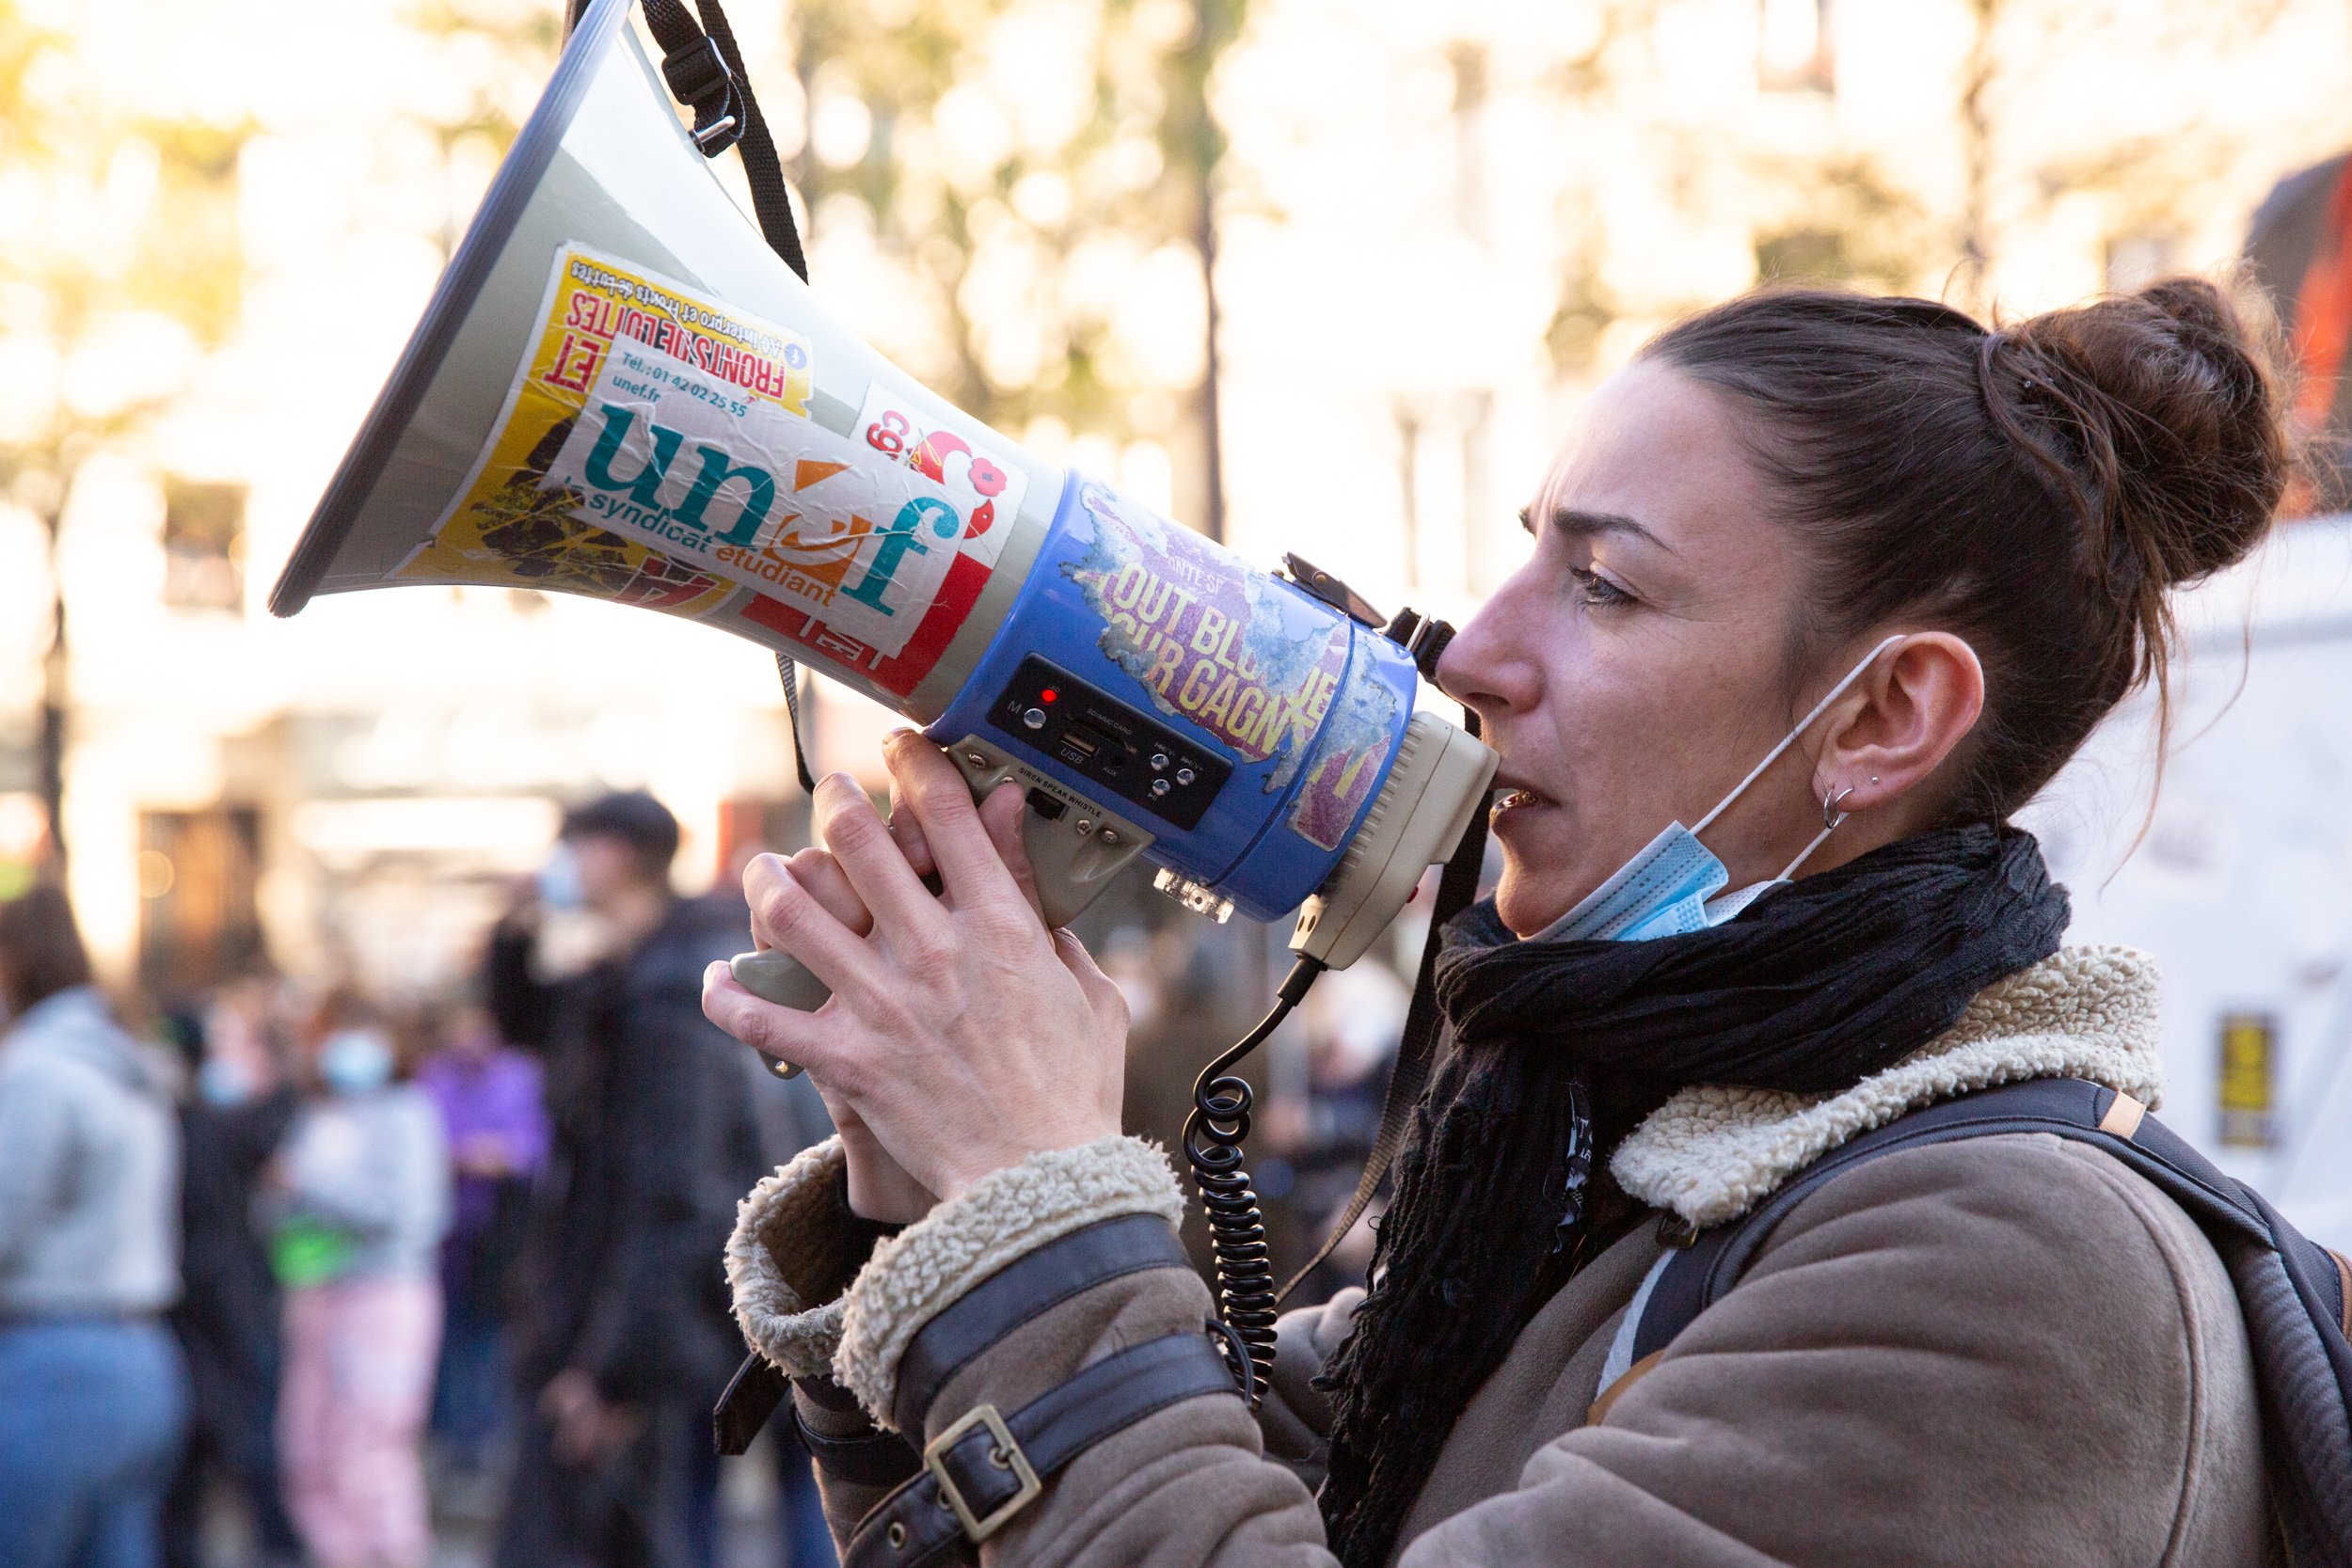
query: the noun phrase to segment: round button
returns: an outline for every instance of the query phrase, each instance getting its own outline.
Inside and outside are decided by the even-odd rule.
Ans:
[[[1031,706],[1022,715],[1022,721],[1025,726],[1033,731],[1041,729],[1045,724],[1047,716],[1041,707]]]
[[[1195,770],[1188,767],[1178,768],[1174,776],[1177,784],[1181,785],[1187,785],[1194,782],[1196,775]]]
[[[1162,778],[1153,780],[1150,787],[1150,794],[1155,798],[1165,796],[1169,792],[1170,786],[1168,780]]]
[[[1170,760],[1165,752],[1154,752],[1150,759],[1150,767],[1155,771],[1165,770],[1168,767]]]

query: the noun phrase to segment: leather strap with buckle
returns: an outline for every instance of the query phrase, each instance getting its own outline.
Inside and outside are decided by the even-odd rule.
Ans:
[[[1096,1222],[1033,1249],[980,1283],[924,1324],[902,1353],[891,1413],[900,1431],[921,1432],[933,1403],[955,1372],[1007,1336],[1060,1303],[1119,1277],[1157,1269],[1190,1269],[1190,1260],[1173,1228],[1158,1214],[1136,1213]]]
[[[861,1520],[843,1557],[844,1568],[914,1568],[968,1545],[976,1546],[1009,1523],[1041,1494],[1044,1482],[1089,1448],[1162,1409],[1203,1395],[1239,1396],[1223,1356],[1200,1334],[1177,1334],[1151,1340],[1098,1361],[1007,1418],[992,1404],[980,1404],[946,1429],[924,1449],[924,1472],[892,1494]]]

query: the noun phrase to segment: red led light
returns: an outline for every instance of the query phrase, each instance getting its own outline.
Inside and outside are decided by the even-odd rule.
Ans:
[[[1040,698],[1042,703],[1050,705],[1057,701],[1058,694],[1057,689],[1052,688],[1045,688],[1040,693]]]

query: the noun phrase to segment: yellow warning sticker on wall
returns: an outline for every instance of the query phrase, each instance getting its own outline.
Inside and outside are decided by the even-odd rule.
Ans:
[[[2276,1022],[2266,1014],[2227,1014],[2220,1020],[2218,1103],[2218,1138],[2226,1147],[2270,1148],[2277,1142],[2275,1121]]]

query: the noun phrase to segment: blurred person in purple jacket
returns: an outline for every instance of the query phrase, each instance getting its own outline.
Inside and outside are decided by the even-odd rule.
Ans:
[[[434,1021],[440,1048],[421,1067],[415,1080],[439,1108],[455,1180],[452,1228],[442,1243],[440,1262],[446,1315],[431,1426],[453,1465],[478,1471],[511,1420],[513,1404],[506,1339],[514,1263],[528,1231],[530,1184],[546,1164],[549,1136],[541,1067],[534,1058],[506,1043],[487,1009],[469,1003]]]

